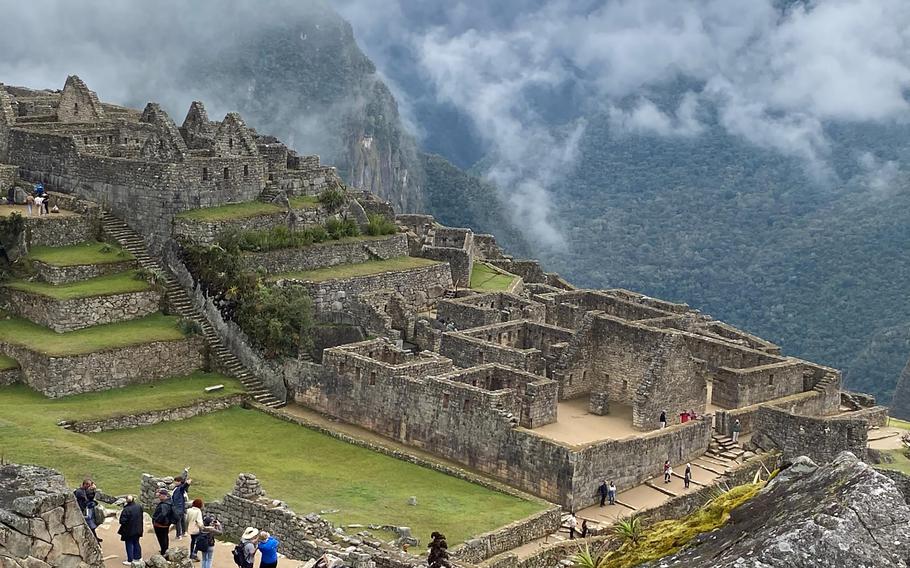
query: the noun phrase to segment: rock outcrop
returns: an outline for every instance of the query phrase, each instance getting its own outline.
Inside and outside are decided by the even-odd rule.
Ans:
[[[732,512],[729,522],[719,530],[702,535],[688,549],[650,564],[654,567],[687,566],[712,567],[867,567],[871,568],[906,567],[910,561],[910,508],[893,482],[848,452],[843,452],[829,465],[819,466],[805,457],[798,458],[769,483],[756,497]]]
[[[2,465],[0,469],[0,568],[45,568],[49,567],[74,568],[101,567],[103,563],[100,547],[86,525],[72,492],[67,488],[63,476],[54,470],[31,465]]]

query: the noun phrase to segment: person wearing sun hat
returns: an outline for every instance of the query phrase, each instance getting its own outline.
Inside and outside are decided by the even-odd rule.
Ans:
[[[254,564],[254,559],[257,549],[257,545],[259,538],[260,531],[256,528],[252,527],[247,527],[242,534],[241,539],[243,560],[245,568],[252,568]]]

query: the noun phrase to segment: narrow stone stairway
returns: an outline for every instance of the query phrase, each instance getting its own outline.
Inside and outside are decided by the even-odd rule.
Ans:
[[[712,441],[706,453],[715,458],[721,458],[728,461],[733,461],[738,459],[745,453],[739,443],[733,441],[730,437],[714,434],[712,437]]]
[[[188,319],[195,321],[201,328],[203,337],[212,355],[227,374],[236,378],[241,382],[249,395],[257,402],[273,408],[282,408],[286,403],[273,396],[259,378],[249,371],[235,355],[223,345],[218,334],[202,313],[195,308],[187,292],[171,274],[163,268],[161,264],[148,254],[144,240],[123,221],[106,212],[101,215],[102,228],[107,235],[114,239],[137,259],[139,265],[143,268],[157,272],[163,276],[167,300],[174,313]]]

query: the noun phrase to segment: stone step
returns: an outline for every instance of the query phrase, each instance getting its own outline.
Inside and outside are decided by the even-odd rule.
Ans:
[[[650,481],[646,481],[645,485],[670,497],[678,497],[678,493],[671,491],[671,490],[656,484]]]
[[[714,474],[719,476],[724,475],[725,472],[710,465],[699,463],[697,460],[692,462],[692,466]]]
[[[697,458],[703,460],[714,465],[722,467],[728,467],[731,465],[729,461],[707,454],[705,454]]]
[[[745,453],[743,450],[741,450],[734,452],[721,452],[720,455],[722,457],[733,461],[737,459]]]

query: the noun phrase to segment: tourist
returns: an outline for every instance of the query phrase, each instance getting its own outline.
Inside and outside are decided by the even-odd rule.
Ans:
[[[172,501],[174,510],[176,517],[176,538],[181,539],[185,536],[186,530],[186,501],[191,479],[189,479],[189,466],[184,468],[182,475],[175,478],[174,481],[176,485],[173,490],[172,495]]]
[[[681,423],[685,423],[689,421],[690,416],[688,412],[689,411],[684,411],[680,413],[680,421]]]
[[[186,510],[186,524],[187,532],[190,536],[190,557],[192,561],[198,561],[200,560],[197,554],[197,541],[204,527],[202,510],[203,506],[203,500],[197,498],[192,502],[192,506]]]
[[[732,439],[734,443],[738,443],[738,439],[741,429],[741,424],[739,419],[736,419],[732,427]]]
[[[241,568],[253,568],[254,560],[257,549],[257,545],[259,537],[260,531],[253,527],[247,527],[241,537],[241,542],[234,548],[234,562]]]
[[[691,467],[690,463],[687,463],[686,466],[684,474],[684,486],[687,490],[689,488],[691,480]]]
[[[161,555],[165,555],[169,546],[169,531],[171,524],[175,524],[176,516],[168,489],[160,488],[157,493],[159,501],[152,516],[153,528],[158,541]]]
[[[219,520],[212,515],[203,515],[203,527],[202,532],[197,539],[197,549],[202,555],[201,568],[211,568],[214,556],[214,551],[215,537],[222,534],[223,528]]]
[[[689,412],[689,416],[690,420],[696,420],[698,417],[695,411],[694,410],[690,410]]]
[[[581,538],[586,538],[589,528],[588,530],[587,520],[583,519],[581,527],[580,534]]]
[[[577,519],[574,514],[575,513],[570,513],[566,521],[566,525],[569,529],[570,539],[574,539],[575,538],[577,523]]]
[[[35,199],[33,195],[27,195],[26,198],[26,211],[28,216],[31,217],[32,215],[32,209],[35,202]]]
[[[104,522],[105,515],[103,511],[103,507],[99,505],[95,499],[93,493],[93,498],[87,502],[84,516],[85,520],[93,535],[100,544],[103,540],[97,536],[96,528]]]
[[[265,531],[261,531],[259,535],[259,540],[258,549],[261,555],[260,560],[260,568],[276,568],[278,563],[278,556],[277,549],[279,545],[279,540]]]
[[[668,459],[664,465],[664,483],[670,483],[672,474],[672,468]]]
[[[600,507],[605,507],[605,502],[607,498],[608,492],[608,488],[606,480],[603,480],[598,489],[600,496]]]
[[[660,428],[662,429],[666,428],[667,424],[667,415],[666,410],[662,410],[659,417]]]
[[[44,195],[39,195],[34,198],[34,200],[35,204],[38,210],[38,216],[42,216],[43,206],[44,200],[46,199],[42,196]]]
[[[97,489],[92,479],[86,478],[82,483],[81,487],[75,490],[74,493],[78,505],[82,514],[85,515],[88,502],[96,500],[95,499]]]
[[[119,520],[120,527],[118,533],[125,543],[127,560],[122,563],[128,566],[134,562],[140,562],[142,557],[140,541],[144,531],[143,514],[142,508],[135,500],[134,495],[126,495],[126,503],[120,515]]]
[[[616,495],[616,487],[612,479],[607,490],[608,501],[610,505],[615,505]]]

